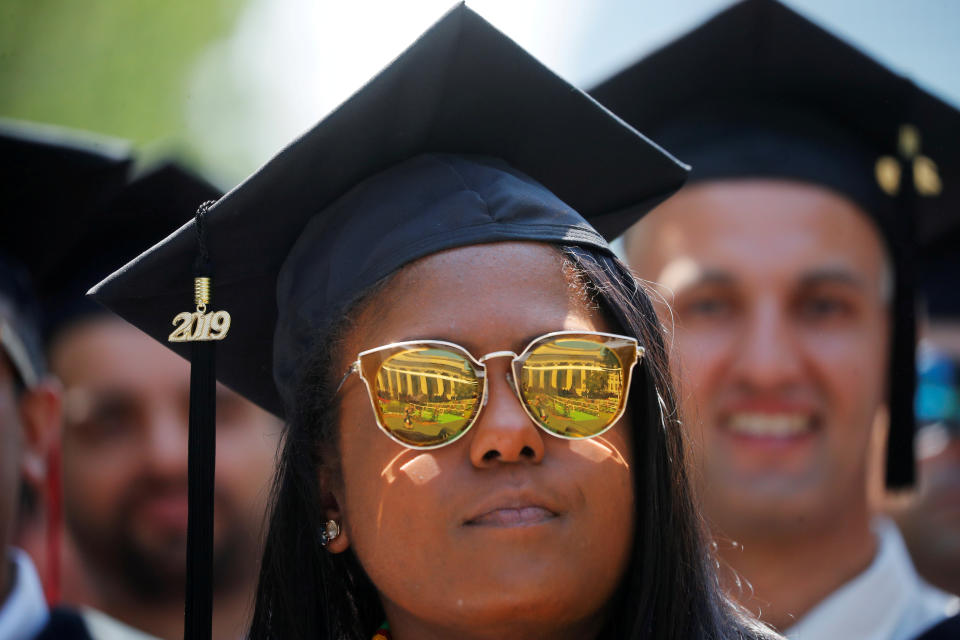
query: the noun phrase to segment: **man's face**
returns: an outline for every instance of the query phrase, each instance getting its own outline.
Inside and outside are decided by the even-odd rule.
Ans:
[[[868,446],[872,425],[883,400],[888,354],[890,275],[882,240],[865,214],[848,200],[824,188],[795,182],[767,180],[733,180],[703,183],[681,191],[631,231],[626,240],[627,258],[639,277],[658,283],[674,314],[664,307],[664,323],[673,329],[673,366],[697,459],[708,515],[719,532],[734,535],[746,528],[788,532],[825,525],[838,510],[865,509]]]
[[[51,355],[54,370],[66,386],[63,447],[64,501],[68,530],[78,548],[81,560],[95,579],[105,577],[120,582],[142,597],[157,600],[180,598],[184,584],[187,522],[187,453],[189,397],[189,368],[187,362],[130,325],[116,318],[100,317],[70,328],[54,343]],[[276,419],[234,393],[217,386],[217,441],[214,560],[215,580],[228,587],[247,575],[259,555],[258,544],[281,424]]]

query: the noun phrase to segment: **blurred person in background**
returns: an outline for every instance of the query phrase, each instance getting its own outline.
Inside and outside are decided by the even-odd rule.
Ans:
[[[60,395],[57,386],[46,374],[39,332],[37,307],[30,290],[29,278],[22,266],[0,254],[0,542],[4,556],[0,568],[0,640],[30,640],[45,626],[49,616],[40,581],[30,557],[11,543],[15,533],[22,489],[26,481],[42,486],[46,472],[47,451],[58,430],[60,415]]]
[[[960,276],[960,253],[957,248],[959,237],[945,244],[943,255],[926,262],[922,279],[927,316],[921,328],[921,341],[918,356],[917,421],[918,494],[894,502],[890,510],[899,525],[918,570],[929,582],[953,593],[960,593],[960,298],[956,289]]]
[[[131,181],[125,176],[119,188],[85,214],[82,228],[73,229],[50,264],[37,264],[37,279],[44,306],[47,348],[52,369],[64,387],[62,462],[65,533],[62,602],[81,606],[78,613],[56,609],[46,637],[109,638],[176,638],[182,636],[187,522],[187,416],[189,397],[189,368],[187,362],[86,298],[86,291],[110,265],[131,259],[151,239],[166,235],[190,218],[199,204],[220,196],[213,187],[174,165],[163,165]],[[247,623],[260,553],[260,535],[280,426],[279,421],[227,389],[218,387],[215,541],[213,561],[215,572],[214,638],[240,638]],[[35,181],[29,191],[35,195],[58,187],[45,184],[42,172],[25,169],[22,182]],[[66,208],[52,212],[51,236],[59,236],[58,217],[65,217]],[[97,178],[89,176],[81,182],[89,184]]]
[[[130,325],[81,297],[105,266],[133,258],[145,238],[162,237],[188,218],[199,203],[217,196],[207,185],[174,167],[165,167],[130,184],[88,241],[81,242],[72,268],[90,266],[71,300],[61,300],[57,306],[69,312],[55,319],[48,343],[51,366],[64,385],[63,479],[66,532],[90,593],[75,593],[68,582],[64,586],[65,602],[90,605],[113,620],[86,608],[85,621],[93,636],[118,621],[162,639],[181,636],[186,565],[187,502],[187,430],[189,399],[189,368],[187,362]],[[279,421],[226,388],[217,388],[217,486],[214,531],[214,638],[240,638],[246,625],[258,568],[260,536],[280,428]],[[89,254],[91,245],[99,242],[100,251]]]
[[[867,492],[872,447],[890,416],[885,473],[887,487],[902,490],[914,482],[913,433],[914,339],[911,237],[929,238],[957,220],[957,200],[945,201],[949,188],[960,184],[955,142],[948,134],[960,123],[958,112],[773,0],[746,0],[599,86],[593,93],[600,102],[693,165],[690,185],[623,235],[621,248],[638,277],[654,282],[664,298],[663,321],[673,331],[674,367],[694,452],[705,513],[719,547],[731,595],[789,637],[805,640],[848,638],[880,640],[912,638],[954,612],[957,600],[919,579],[895,524],[872,511]]]

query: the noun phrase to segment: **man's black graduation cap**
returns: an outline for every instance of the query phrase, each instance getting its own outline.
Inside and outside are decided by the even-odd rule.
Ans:
[[[89,133],[20,121],[0,120],[0,166],[3,188],[0,198],[3,214],[0,218],[0,230],[3,250],[27,266],[36,278],[41,279],[58,267],[65,253],[87,226],[126,185],[132,162],[129,146],[122,141]]]
[[[19,121],[0,121],[0,164],[4,172],[1,202],[5,215],[0,218],[0,249],[28,271],[41,308],[42,329],[47,338],[62,326],[89,313],[102,313],[104,309],[85,295],[110,269],[126,262],[191,219],[199,203],[219,198],[223,192],[174,162],[165,162],[131,179],[133,159],[129,143],[87,132]]]
[[[96,213],[88,217],[82,232],[73,236],[72,241],[61,254],[57,263],[49,266],[37,283],[44,310],[44,333],[48,342],[61,330],[90,315],[106,313],[104,308],[85,295],[87,291],[101,280],[104,273],[134,258],[144,250],[175,231],[192,218],[197,206],[206,201],[214,201],[222,195],[221,191],[202,178],[175,162],[166,162],[151,169],[127,183],[109,202],[104,203]]]
[[[591,94],[610,109],[692,164],[691,181],[744,177],[765,177],[795,179],[824,185],[852,199],[871,215],[885,238],[895,265],[894,323],[888,397],[891,419],[886,482],[891,488],[911,485],[914,477],[913,428],[914,333],[912,272],[913,236],[926,244],[960,225],[960,165],[957,142],[960,131],[960,113],[801,16],[773,0],[744,0],[597,86]]]
[[[68,247],[99,208],[122,190],[131,163],[127,148],[116,140],[18,121],[2,120],[0,124],[0,171],[3,188],[0,194],[0,287],[0,343],[24,384],[31,386],[46,373],[41,336],[41,313],[35,284],[57,266]]]

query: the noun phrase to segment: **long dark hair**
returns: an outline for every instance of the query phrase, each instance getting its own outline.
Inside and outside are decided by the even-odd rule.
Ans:
[[[684,443],[662,335],[651,301],[620,260],[591,250],[569,246],[561,249],[572,276],[617,331],[637,337],[646,348],[645,358],[633,377],[631,392],[636,530],[630,565],[614,597],[602,638],[649,638],[677,640],[769,637],[763,628],[741,613],[721,592],[713,567],[713,560],[687,477]],[[318,338],[298,383],[297,406],[292,406],[273,492],[273,504],[249,637],[291,640],[368,640],[385,617],[376,591],[351,549],[337,555],[322,550],[319,537],[329,499],[318,486],[321,475],[339,477],[336,443],[337,405],[333,396],[343,372],[335,369],[341,361],[340,345],[352,326],[354,315],[384,285],[383,281],[357,298],[338,326]]]

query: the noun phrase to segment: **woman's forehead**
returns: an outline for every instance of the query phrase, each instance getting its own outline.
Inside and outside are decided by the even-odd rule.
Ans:
[[[469,347],[486,342],[509,341],[496,349],[510,349],[515,341],[560,329],[598,329],[601,321],[584,292],[584,288],[558,247],[542,243],[522,242],[501,242],[450,249],[418,260],[397,272],[386,285],[373,295],[359,315],[350,341],[366,348],[400,340],[422,338],[449,339]]]

